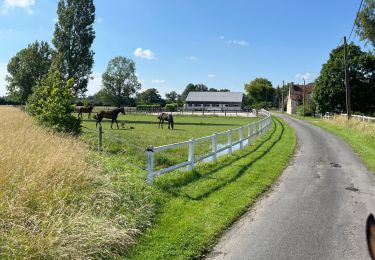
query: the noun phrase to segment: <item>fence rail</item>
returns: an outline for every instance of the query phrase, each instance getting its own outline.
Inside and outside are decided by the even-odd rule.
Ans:
[[[242,150],[245,145],[251,145],[253,138],[253,141],[259,136],[263,135],[267,131],[271,124],[271,116],[269,112],[265,110],[262,110],[258,113],[263,114],[264,118],[256,122],[244,126],[219,133],[214,133],[213,135],[197,138],[182,142],[156,147],[149,146],[146,150],[147,156],[147,179],[148,183],[152,184],[154,177],[186,166],[191,171],[196,163],[211,157],[212,161],[216,161],[218,156],[222,153],[227,150],[227,154],[231,155],[233,151],[238,149]],[[154,172],[154,154],[161,151],[182,147],[188,146],[187,161],[182,162]],[[211,152],[203,155],[195,159],[195,154],[194,149],[195,145],[201,142],[210,141],[211,139]],[[227,135],[227,144],[221,147],[218,147],[218,137]],[[239,139],[233,142],[233,132],[237,131],[239,132]]]
[[[352,118],[357,120],[358,121],[366,122],[367,121],[368,123],[375,122],[375,117],[370,117],[358,115],[351,115]],[[347,114],[341,114],[341,116],[347,116]]]

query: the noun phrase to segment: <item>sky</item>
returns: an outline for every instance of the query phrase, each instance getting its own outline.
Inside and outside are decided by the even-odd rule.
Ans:
[[[181,93],[188,83],[201,83],[214,88],[227,88],[233,91],[244,91],[244,84],[258,77],[266,77],[276,87],[284,81],[302,83],[304,78],[310,83],[318,76],[322,66],[327,60],[332,49],[336,48],[344,35],[349,35],[361,0],[282,0],[141,0],[94,0],[96,7],[96,20],[94,26],[96,37],[92,47],[95,53],[94,60],[93,77],[88,86],[88,96],[96,93],[101,87],[101,76],[110,60],[117,56],[124,56],[135,61],[138,78],[142,85],[142,90],[155,87],[163,96],[167,92],[174,91]],[[36,40],[52,42],[54,26],[56,20],[57,0],[0,0],[0,96],[6,95],[6,67],[10,59],[19,51]],[[351,36],[355,43],[359,42],[358,36]]]

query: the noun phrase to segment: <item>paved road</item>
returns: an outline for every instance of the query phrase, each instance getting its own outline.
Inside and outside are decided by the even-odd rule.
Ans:
[[[296,131],[298,139],[298,148],[294,160],[284,172],[275,188],[240,220],[224,235],[208,258],[215,259],[370,259],[368,255],[364,230],[365,221],[370,211],[375,212],[375,178],[366,168],[346,143],[323,130],[310,124],[287,116],[281,115]]]

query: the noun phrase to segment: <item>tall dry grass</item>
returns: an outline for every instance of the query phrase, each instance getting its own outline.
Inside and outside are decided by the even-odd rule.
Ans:
[[[0,107],[0,258],[77,258],[81,259],[96,258],[108,258],[115,257],[132,243],[132,238],[137,230],[126,225],[128,221],[123,215],[114,213],[122,207],[123,199],[112,186],[110,181],[101,174],[99,165],[87,164],[87,149],[75,139],[68,137],[57,136],[37,127],[29,116],[15,108],[7,107]]]
[[[346,117],[342,116],[336,116],[332,119],[326,119],[326,121],[345,128],[346,129],[351,131],[355,134],[358,134],[366,138],[375,138],[375,124],[363,121],[359,121],[354,118],[348,121]]]

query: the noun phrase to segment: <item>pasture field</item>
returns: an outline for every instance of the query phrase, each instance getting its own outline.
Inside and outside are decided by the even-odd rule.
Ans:
[[[167,123],[164,123],[164,129],[158,129],[158,120],[156,115],[134,114],[128,114],[124,115],[120,114],[118,119],[120,128],[118,131],[116,124],[110,130],[110,120],[106,120],[102,122],[103,130],[103,147],[105,152],[112,154],[121,154],[126,161],[144,167],[146,162],[146,148],[151,145],[155,147],[159,146],[188,140],[192,138],[196,138],[211,135],[216,132],[220,132],[225,131],[231,128],[237,128],[255,121],[259,119],[252,117],[233,117],[211,116],[188,116],[174,115],[175,127],[173,131],[167,129]],[[188,146],[160,152],[155,154],[154,164],[156,170],[161,167],[166,167],[186,160],[188,155]],[[95,120],[87,120],[87,115],[85,115],[82,139],[96,149],[98,140],[98,131],[95,126]],[[196,156],[199,156],[210,151],[211,147],[211,140],[197,144],[195,148]],[[227,136],[218,137],[218,145],[223,144],[227,142]],[[239,139],[239,132],[233,132],[233,140]]]

